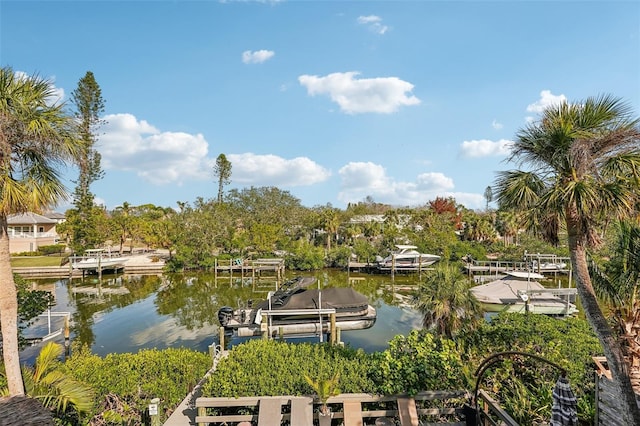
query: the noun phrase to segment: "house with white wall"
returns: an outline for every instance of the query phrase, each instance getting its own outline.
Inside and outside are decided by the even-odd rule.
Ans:
[[[56,226],[59,222],[59,219],[54,219],[34,213],[28,212],[29,213],[16,214],[8,216],[8,230],[11,253],[30,252],[36,251],[40,247],[48,245],[53,245],[58,243],[59,237],[56,231]]]

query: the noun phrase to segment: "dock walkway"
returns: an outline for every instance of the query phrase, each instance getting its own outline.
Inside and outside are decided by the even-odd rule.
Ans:
[[[135,274],[158,274],[163,272],[165,261],[153,254],[138,254],[136,255],[128,256],[123,269],[124,273]],[[71,268],[69,264],[58,266],[28,267],[13,267],[13,272],[25,277],[33,278],[46,277],[56,278],[73,277],[81,277],[83,273],[79,270]]]
[[[473,260],[473,261],[465,263],[464,268],[469,274],[484,273],[489,275],[496,274],[502,274],[513,271],[528,271],[543,274],[554,274],[561,273],[565,274],[570,272],[570,269],[565,268],[563,269],[550,269],[530,268],[529,263],[527,262],[501,261],[495,260],[487,261]]]
[[[221,272],[227,274],[232,278],[234,274],[243,277],[250,277],[253,279],[262,276],[263,273],[272,274],[277,281],[283,280],[285,271],[285,261],[281,258],[264,258],[251,260],[242,258],[215,260],[214,270],[216,279]]]

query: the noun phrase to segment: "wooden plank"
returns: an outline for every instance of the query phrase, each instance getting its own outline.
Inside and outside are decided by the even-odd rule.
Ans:
[[[345,401],[343,405],[344,413],[344,426],[363,426],[362,410],[360,401],[351,400],[349,401]]]
[[[211,423],[223,423],[249,421],[255,421],[257,416],[251,415],[220,415],[218,416],[196,416],[195,420],[197,425],[203,425]]]
[[[258,426],[278,426],[281,424],[282,416],[282,405],[286,402],[278,398],[261,398],[258,403]]]
[[[301,398],[291,398],[291,425],[308,426],[313,426],[313,399],[308,397]]]
[[[400,422],[401,426],[419,426],[418,420],[418,416],[415,401],[413,398],[398,398],[397,400]]]
[[[249,406],[254,406],[258,404],[260,398],[256,397],[240,397],[236,398],[214,397],[200,397],[196,399],[196,407],[216,407]]]
[[[276,398],[266,398],[260,400],[258,404],[259,411],[258,418],[258,426],[280,426],[282,417],[282,408],[283,400]]]

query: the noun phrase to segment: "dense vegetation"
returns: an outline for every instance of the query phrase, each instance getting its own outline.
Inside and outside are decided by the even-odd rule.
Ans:
[[[559,320],[539,315],[505,314],[481,325],[477,332],[464,334],[453,340],[416,330],[405,336],[395,336],[386,351],[368,354],[360,350],[308,343],[292,344],[274,341],[253,340],[232,349],[228,357],[223,359],[203,389],[204,396],[302,395],[315,393],[303,376],[326,380],[339,372],[339,389],[346,393],[364,392],[377,394],[416,393],[422,390],[473,390],[475,386],[475,369],[487,356],[501,351],[516,350],[539,355],[566,368],[578,400],[579,416],[586,425],[592,420],[594,412],[593,365],[591,357],[602,352],[599,343],[584,320],[574,318]],[[551,393],[560,372],[543,364],[527,359],[514,359],[499,365],[489,371],[481,384],[482,388],[494,394],[504,407],[523,425],[531,425],[550,418]]]
[[[91,411],[77,419],[77,424],[114,425],[126,424],[131,425],[143,424],[146,408],[152,398],[160,398],[160,412],[162,418],[166,418],[193,388],[211,366],[211,358],[207,354],[186,349],[142,350],[137,353],[110,354],[103,358],[91,353],[85,349],[79,349],[64,365],[62,371],[66,374],[89,385],[94,391],[94,404]]]
[[[567,247],[549,245],[532,235],[517,233],[517,216],[505,211],[475,211],[467,209],[451,198],[437,198],[422,206],[402,208],[377,203],[370,199],[349,206],[343,210],[327,205],[308,208],[288,192],[272,187],[253,187],[240,190],[230,190],[222,200],[198,198],[193,204],[179,202],[178,209],[160,207],[152,205],[133,206],[126,203],[110,212],[96,208],[94,221],[102,242],[123,251],[142,246],[169,250],[168,266],[171,270],[212,269],[217,257],[248,258],[284,256],[289,269],[310,270],[326,267],[344,267],[350,258],[363,262],[373,262],[376,255],[386,255],[397,244],[413,243],[423,252],[438,254],[446,260],[456,261],[469,254],[473,259],[485,259],[489,253],[505,260],[522,260],[524,251],[568,255]],[[70,241],[75,230],[67,224],[61,224],[57,231]]]

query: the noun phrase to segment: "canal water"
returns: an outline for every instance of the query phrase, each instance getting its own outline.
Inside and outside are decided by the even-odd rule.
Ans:
[[[35,280],[36,288],[54,292],[56,303],[51,312],[70,312],[71,340],[89,346],[93,353],[103,356],[109,353],[135,352],[144,348],[174,348],[183,347],[206,352],[210,344],[218,343],[218,327],[217,312],[221,306],[237,307],[246,304],[248,300],[258,301],[266,298],[267,292],[276,288],[276,280],[272,277],[264,277],[253,280],[246,277],[222,275],[217,278],[212,274],[127,275],[48,280]],[[421,315],[411,307],[410,296],[419,279],[418,275],[396,275],[394,279],[387,275],[352,274],[339,270],[324,270],[300,274],[316,276],[321,287],[351,287],[368,297],[370,302],[377,310],[377,321],[371,329],[342,332],[342,341],[354,348],[361,348],[368,352],[384,350],[395,335],[409,333],[412,329],[421,327]],[[50,320],[46,316],[41,318],[25,332],[27,337],[43,336],[62,327],[64,317],[52,315]],[[27,348],[21,355],[22,362],[32,362],[42,344]],[[64,343],[63,336],[57,336],[53,341]],[[234,339],[229,344],[237,344],[242,340]],[[297,275],[289,273],[288,279]],[[317,341],[318,337],[305,340]]]

